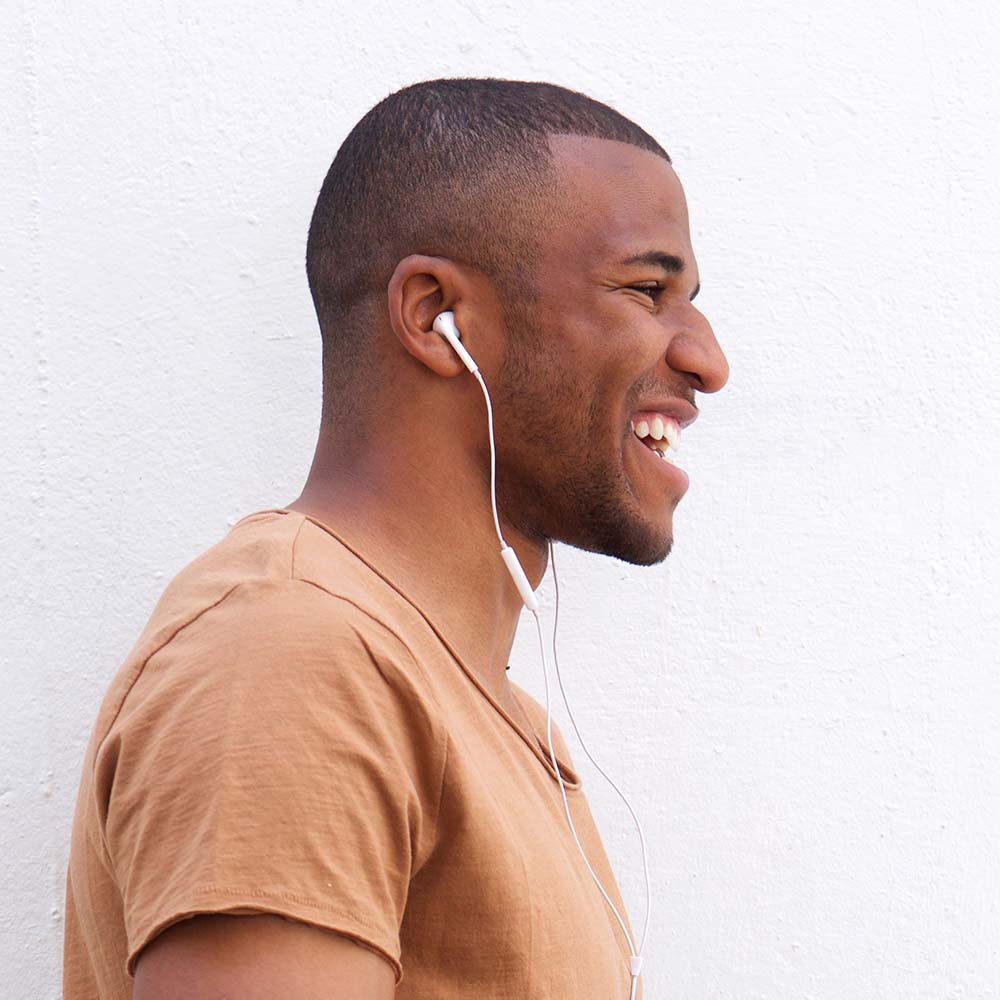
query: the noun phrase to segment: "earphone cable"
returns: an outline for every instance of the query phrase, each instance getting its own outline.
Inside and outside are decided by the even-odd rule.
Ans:
[[[557,776],[568,822],[578,849],[601,894],[612,910],[624,934],[630,950],[630,1000],[635,1000],[638,978],[642,962],[641,948],[637,953],[633,939],[620,914],[608,895],[591,865],[577,834],[572,818],[562,776],[553,745],[551,707],[544,637],[536,601],[530,609],[537,627],[544,679],[546,708],[546,730],[551,762]],[[509,548],[502,534],[498,517],[496,497],[496,453],[491,399],[483,377],[476,367],[471,369],[483,392],[487,410],[490,451],[490,486],[491,504],[495,530],[501,546],[501,555]],[[570,710],[570,718],[584,751],[600,772],[618,792],[638,825],[638,820],[623,794],[594,760],[585,746]],[[649,917],[649,879],[645,856],[645,845],[639,828],[644,868],[646,872],[647,900],[646,922],[643,933],[643,944]],[[558,663],[556,659],[556,672],[563,698],[569,712],[569,707],[559,674]],[[558,619],[558,586],[556,581],[556,624]],[[529,586],[518,564],[524,587]],[[552,546],[550,541],[549,554],[552,562]],[[553,635],[553,654],[555,659],[555,648]]]
[[[584,751],[595,767],[619,795],[634,820],[639,836],[645,878],[646,894],[646,912],[640,944],[637,954],[642,955],[650,920],[651,906],[651,888],[644,835],[638,817],[624,794],[600,766],[590,753],[577,726],[564,689],[559,668],[556,642],[559,616],[559,594],[558,577],[554,560],[554,547],[550,539],[549,544],[549,559],[552,570],[555,593],[555,606],[552,636],[552,648],[557,680],[569,718]]]
[[[628,944],[631,954],[636,955],[635,944],[617,908],[605,890],[591,864],[577,834],[572,814],[569,808],[569,801],[552,738],[552,705],[549,689],[549,674],[545,654],[545,638],[542,632],[542,621],[537,611],[532,611],[538,631],[538,643],[542,656],[542,675],[545,681],[545,737],[549,747],[549,756],[556,773],[570,830],[586,866],[605,901],[611,908]]]
[[[483,378],[477,368],[473,373],[477,380],[483,392],[487,408],[490,454],[490,463],[491,485],[490,492],[493,518],[496,532],[502,548],[507,546],[501,531],[497,512],[496,493],[496,456],[491,399]]]

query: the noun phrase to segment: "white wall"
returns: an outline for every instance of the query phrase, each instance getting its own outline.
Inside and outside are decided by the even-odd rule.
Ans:
[[[591,751],[634,800],[647,834],[655,896],[645,964],[647,998],[979,998],[1000,996],[998,641],[1000,370],[998,351],[998,15],[994,5],[936,0],[872,3],[737,0],[699,5],[578,0],[529,4],[150,3],[44,4],[16,0],[0,34],[4,136],[3,365],[0,761],[0,962],[11,998],[58,997],[62,896],[70,817],[84,748],[101,694],[171,576],[245,513],[294,499],[309,467],[319,411],[319,340],[303,270],[306,228],[321,180],[343,136],[370,105],[405,83],[448,74],[553,80],[612,103],[663,141],[687,189],[704,290],[699,300],[729,354],[733,376],[686,437],[681,457],[693,483],[678,512],[676,553],[649,571],[563,549],[562,662],[565,684]],[[622,804],[572,742],[638,931],[645,904],[637,838]],[[533,631],[519,634],[513,678],[544,697]]]

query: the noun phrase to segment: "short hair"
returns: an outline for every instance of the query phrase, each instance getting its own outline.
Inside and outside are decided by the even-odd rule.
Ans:
[[[648,150],[671,162],[668,154],[646,131],[612,108],[581,93],[550,83],[487,78],[443,78],[411,84],[385,97],[361,118],[342,143],[323,182],[311,219],[306,252],[307,277],[323,339],[323,423],[350,402],[347,395],[363,381],[377,306],[399,261],[411,253],[439,255],[474,266],[490,277],[498,289],[529,303],[535,296],[535,272],[540,261],[541,236],[552,217],[559,193],[548,136],[570,134],[616,140]]]

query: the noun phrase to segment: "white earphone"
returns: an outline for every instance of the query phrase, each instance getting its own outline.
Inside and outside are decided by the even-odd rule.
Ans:
[[[462,342],[451,310],[437,314],[432,328],[448,341],[471,374],[476,378],[483,392],[487,409],[491,462],[491,501],[495,530],[501,546],[501,557],[525,605],[533,615],[538,630],[545,686],[547,736],[551,761],[556,771],[570,828],[581,855],[604,898],[615,914],[628,943],[630,951],[630,1000],[635,1000],[638,978],[642,962],[642,954],[649,922],[651,897],[648,867],[646,863],[645,842],[637,816],[623,793],[599,766],[586,748],[572,715],[561,681],[555,647],[555,632],[553,632],[553,656],[564,702],[577,735],[588,757],[619,794],[631,814],[639,832],[646,885],[647,903],[642,939],[638,951],[625,924],[590,864],[577,835],[572,819],[560,769],[557,762],[552,739],[551,715],[544,640],[538,611],[539,603],[514,551],[503,538],[497,513],[495,484],[496,478],[496,457],[491,400],[485,383],[477,365]],[[550,541],[549,547],[550,559],[555,577],[554,555]],[[558,621],[558,584],[556,580],[556,624]]]
[[[452,311],[446,311],[439,314],[434,320],[433,329],[444,337],[455,350],[469,371],[474,375],[480,370],[462,343],[457,329]]]
[[[495,482],[495,447],[493,433],[492,406],[489,394],[477,365],[460,340],[460,335],[455,324],[453,311],[446,311],[439,314],[434,320],[433,329],[442,335],[456,351],[466,367],[479,382],[485,397],[488,414],[491,457],[491,494],[495,527],[501,546],[501,556],[525,605],[533,612],[537,612],[539,604],[514,550],[504,540],[500,527],[496,509]]]

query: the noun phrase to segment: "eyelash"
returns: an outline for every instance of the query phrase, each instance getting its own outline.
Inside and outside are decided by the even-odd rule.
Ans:
[[[648,296],[651,301],[655,302],[663,291],[663,287],[659,285],[633,285],[628,288],[639,291],[643,293],[654,293]]]

